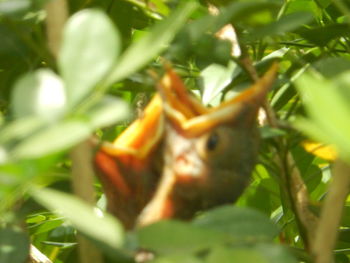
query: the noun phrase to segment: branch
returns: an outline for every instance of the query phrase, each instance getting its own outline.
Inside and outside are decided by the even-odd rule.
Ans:
[[[72,167],[72,182],[74,193],[83,200],[93,205],[95,204],[95,194],[93,185],[94,179],[94,174],[92,164],[92,150],[88,142],[86,141],[74,147],[70,155],[73,164]],[[63,29],[68,16],[68,9],[66,0],[53,0],[48,3],[46,7],[47,17],[46,21],[48,44],[51,51],[56,58],[60,48]],[[99,250],[91,243],[87,239],[80,235],[77,236],[80,259],[81,263],[99,263],[103,262],[102,256]],[[65,135],[69,137],[69,134]]]
[[[57,57],[60,47],[63,29],[65,23],[68,17],[68,11],[67,4],[66,0],[53,0],[49,1],[45,8],[47,16],[46,19],[46,28],[48,45],[50,50],[55,57]]]
[[[328,193],[326,197],[321,211],[321,215],[312,249],[312,253],[315,261],[315,263],[329,263],[334,262],[333,255],[333,250],[335,246],[338,235],[338,231],[342,214],[345,201],[349,192],[350,182],[350,166],[340,160],[336,160],[333,167],[333,180],[330,184]]]
[[[292,203],[292,207],[296,216],[301,232],[303,236],[304,244],[307,250],[309,250],[316,234],[316,228],[318,223],[318,219],[316,215],[309,209],[310,204],[310,200],[308,192],[305,184],[302,178],[299,170],[296,165],[292,154],[288,151],[286,161],[286,175],[287,185],[289,192],[290,198]]]
[[[30,252],[29,259],[29,263],[52,263],[52,261],[37,249],[34,245],[30,245]]]

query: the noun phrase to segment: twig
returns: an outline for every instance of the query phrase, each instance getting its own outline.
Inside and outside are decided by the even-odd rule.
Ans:
[[[284,184],[283,188],[287,190],[288,198],[291,204],[290,204],[296,216],[296,220],[299,226],[300,230],[306,249],[309,250],[310,246],[315,234],[318,219],[309,208],[310,200],[308,192],[299,170],[295,163],[294,159],[291,153],[287,150],[284,156],[279,152],[280,156],[278,161],[282,171],[283,180]],[[263,106],[266,116],[266,120],[271,126],[278,129],[279,125],[275,113],[270,104],[266,101]],[[253,80],[257,79],[257,74],[249,59],[244,59],[243,64]],[[277,139],[276,143],[282,146],[285,144],[283,140]]]
[[[308,192],[299,170],[295,163],[293,156],[287,149],[285,156],[279,152],[280,158],[277,158],[282,171],[283,180],[282,181],[284,184],[283,188],[286,189],[291,208],[292,208],[296,216],[296,220],[299,226],[300,232],[305,245],[306,249],[309,250],[313,239],[315,235],[318,219],[309,208],[310,200]],[[266,121],[273,127],[278,129],[279,125],[275,113],[270,104],[266,101],[263,106],[265,111]],[[257,73],[251,61],[246,55],[241,60],[242,65],[244,66],[246,71],[251,77],[255,81],[258,77]],[[276,143],[282,146],[286,144],[282,139],[276,139]]]
[[[88,141],[84,141],[73,148],[70,154],[71,159],[73,164],[72,167],[72,180],[73,190],[76,195],[85,201],[93,205],[95,204],[95,193],[93,185],[94,181],[94,174],[92,164],[92,151],[90,143]],[[99,263],[103,262],[102,256],[99,250],[91,243],[84,237],[78,234],[77,238],[79,246],[79,250],[80,260],[83,263]]]
[[[59,50],[61,42],[62,34],[64,25],[68,17],[68,11],[67,4],[66,0],[53,0],[48,2],[45,9],[47,14],[46,23],[46,28],[48,44],[50,50],[56,58],[57,57]]]
[[[318,219],[316,215],[309,209],[310,204],[310,200],[308,192],[305,184],[302,178],[299,170],[295,163],[293,156],[289,151],[286,157],[286,172],[285,170],[286,176],[287,186],[292,204],[293,209],[297,219],[304,243],[306,249],[309,250],[316,234],[316,228],[318,223]]]
[[[338,235],[338,231],[345,200],[349,192],[350,182],[350,166],[342,161],[340,160],[336,160],[333,167],[333,180],[329,186],[329,190],[324,202],[321,212],[320,221],[317,230],[314,242],[313,243],[312,252],[315,262],[316,263],[329,263],[334,262],[333,255],[333,251]]]
[[[37,249],[34,245],[30,245],[30,256],[29,263],[52,263],[52,261]]]

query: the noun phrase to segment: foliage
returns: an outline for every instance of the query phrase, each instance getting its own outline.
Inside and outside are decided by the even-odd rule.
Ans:
[[[312,255],[312,224],[304,223],[306,216],[297,209],[303,202],[293,198],[293,175],[299,174],[310,198],[307,208],[308,213],[318,217],[331,180],[332,150],[326,147],[322,156],[316,155],[316,148],[310,150],[308,139],[332,145],[341,161],[350,163],[350,106],[349,102],[350,42],[349,36],[350,3],[340,0],[290,0],[184,1],[84,0],[68,1],[69,18],[64,27],[59,54],[53,51],[46,37],[56,28],[45,22],[50,13],[48,0],[0,0],[0,262],[21,263],[28,257],[30,243],[34,245],[54,262],[77,262],[77,231],[93,242],[108,262],[133,262],[134,253],[140,248],[154,252],[153,262],[310,262]],[[252,82],[255,67],[258,75],[262,75],[275,59],[279,61],[279,74],[268,98],[270,121],[261,126],[261,149],[251,184],[235,206],[223,206],[201,214],[191,222],[165,221],[132,231],[126,232],[117,220],[105,212],[104,198],[99,181],[94,184],[99,200],[93,207],[75,197],[70,185],[71,161],[70,149],[94,135],[103,140],[112,140],[129,124],[140,104],[154,93],[155,84],[147,70],[161,72],[164,60],[171,62],[189,87],[208,105],[215,105],[240,91]],[[350,203],[345,200],[343,217],[339,228],[339,238],[334,248],[335,262],[349,262],[350,240]],[[242,56],[231,56],[232,42],[215,37],[215,33],[228,23],[232,23],[237,34]],[[222,9],[216,17],[208,13],[208,3]]]

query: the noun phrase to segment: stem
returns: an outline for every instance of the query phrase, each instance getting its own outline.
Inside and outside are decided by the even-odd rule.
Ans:
[[[48,258],[33,245],[30,245],[30,257],[28,263],[52,263],[52,261]]]
[[[296,165],[292,154],[288,151],[286,158],[286,177],[293,210],[296,215],[298,223],[300,226],[301,234],[303,234],[304,244],[307,250],[310,249],[316,234],[316,227],[318,223],[318,219],[315,214],[312,213],[309,208],[310,202],[308,192],[305,184],[302,178],[299,170]]]
[[[333,180],[329,186],[329,190],[324,202],[318,227],[316,233],[315,240],[313,244],[312,250],[315,262],[316,263],[329,263],[334,262],[333,255],[333,250],[335,246],[338,235],[338,231],[342,214],[345,201],[349,192],[350,182],[350,166],[340,160],[336,160],[333,169]]]
[[[93,185],[94,183],[94,173],[93,168],[91,164],[93,159],[91,147],[89,141],[84,141],[73,148],[70,154],[71,159],[73,164],[72,167],[72,180],[73,190],[76,195],[93,206],[95,203],[95,193]],[[79,249],[80,261],[83,263],[102,263],[103,261],[102,256],[99,250],[88,240],[84,237],[78,234],[77,238],[79,245]]]
[[[48,2],[45,9],[47,14],[46,22],[47,32],[47,39],[49,48],[55,57],[57,57],[60,48],[62,36],[63,28],[66,21],[68,17],[68,11],[67,4],[66,0],[53,0]]]
[[[94,179],[94,174],[92,164],[92,150],[87,140],[74,147],[71,152],[70,155],[73,165],[72,166],[72,180],[73,190],[76,195],[93,206],[95,203],[95,194],[93,185]],[[53,0],[48,3],[46,7],[47,17],[46,26],[47,24],[47,35],[49,48],[55,57],[57,58],[60,48],[64,25],[68,17],[68,8],[66,0]],[[84,237],[79,234],[77,237],[80,262],[85,263],[103,263],[102,255],[98,249]]]

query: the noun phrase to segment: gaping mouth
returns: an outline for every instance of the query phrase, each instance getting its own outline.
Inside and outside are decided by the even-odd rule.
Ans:
[[[210,192],[210,187],[200,185],[211,181],[206,179],[210,176],[207,167],[209,158],[202,158],[202,153],[208,150],[213,154],[217,150],[223,149],[232,142],[222,140],[218,142],[219,132],[206,137],[211,131],[237,122],[243,127],[248,129],[254,125],[258,108],[262,104],[278,70],[275,63],[262,78],[249,88],[236,97],[223,103],[217,107],[211,108],[204,107],[194,96],[189,94],[181,80],[171,68],[167,68],[165,76],[161,79],[158,85],[159,94],[155,95],[144,111],[143,116],[134,122],[112,143],[102,145],[102,151],[112,159],[116,159],[125,167],[124,171],[120,171],[120,167],[114,165],[108,167],[105,174],[106,182],[118,182],[118,185],[125,185],[125,189],[129,189],[127,197],[123,191],[115,189],[113,194],[117,195],[115,207],[122,205],[135,195],[145,195],[137,198],[146,201],[134,208],[135,213],[126,215],[134,223],[137,217],[138,225],[146,225],[164,218],[175,217],[181,217],[186,218],[194,215],[198,209],[209,207],[222,201]],[[158,158],[164,159],[161,171],[154,169],[155,162],[152,158],[152,153],[160,151]],[[202,137],[205,143],[201,144],[192,143]],[[134,176],[133,181],[128,177],[128,168]],[[159,174],[146,178],[151,172],[159,171]],[[147,180],[156,180],[150,184],[157,187],[149,187]],[[205,191],[195,193],[196,189],[204,189],[207,187]],[[221,135],[225,139],[225,128]],[[208,198],[203,198],[204,194],[208,194]],[[240,194],[242,189],[235,191]],[[148,190],[138,191],[145,188]],[[124,212],[117,211],[116,214]],[[101,163],[100,167],[105,168]]]

